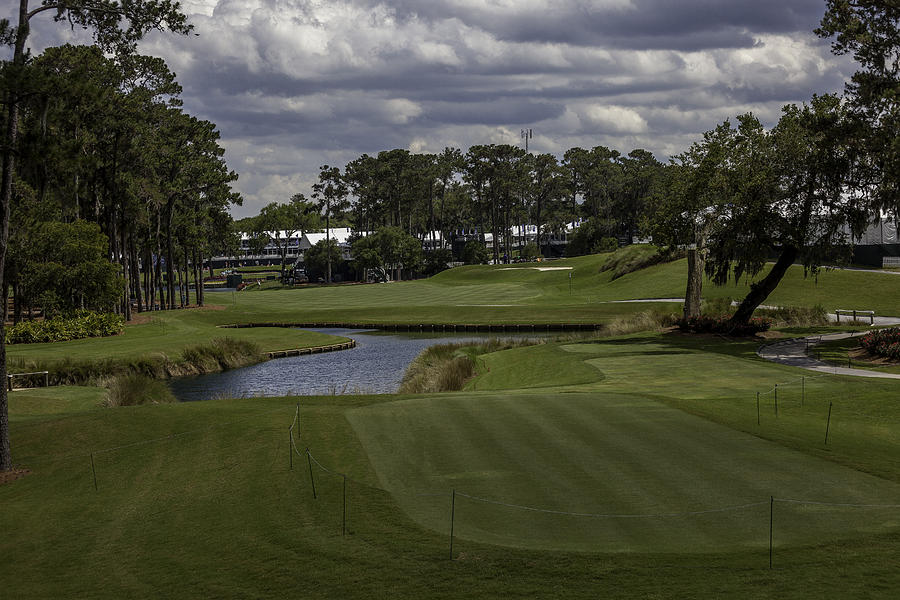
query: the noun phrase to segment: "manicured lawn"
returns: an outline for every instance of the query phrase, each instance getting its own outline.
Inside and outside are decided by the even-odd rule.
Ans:
[[[471,396],[400,401],[353,410],[348,414],[383,484],[394,493],[402,507],[418,521],[437,531],[449,526],[448,490],[458,489],[455,533],[461,538],[521,547],[610,552],[650,552],[703,553],[768,547],[769,496],[829,503],[892,504],[894,508],[867,511],[779,504],[778,546],[817,543],[897,528],[900,508],[900,485],[712,423],[653,400],[612,393]],[[542,512],[507,506],[511,504],[553,512]],[[474,500],[471,496],[507,505]]]
[[[728,519],[695,517],[697,528],[678,518],[590,524],[588,530],[559,522],[560,516],[531,514],[531,526],[520,516],[484,514],[484,507],[458,495],[458,528],[453,561],[448,560],[449,488],[497,492],[497,482],[512,499],[533,495],[568,509],[631,505],[656,513],[660,499],[715,505],[739,495],[764,496],[779,482],[799,494],[819,490],[830,498],[840,496],[838,484],[869,485],[873,478],[746,435],[738,435],[660,404],[622,394],[495,394],[440,395],[424,398],[362,397],[302,398],[300,448],[310,447],[322,464],[347,474],[347,535],[341,536],[343,479],[314,467],[318,498],[313,501],[306,462],[296,455],[291,470],[286,435],[296,409],[296,399],[254,399],[97,410],[88,405],[78,414],[24,417],[26,397],[13,394],[13,446],[16,460],[34,473],[0,488],[0,553],[4,595],[17,598],[349,597],[483,598],[492,597],[820,597],[824,595],[890,597],[898,584],[900,539],[882,510],[867,513],[869,528],[844,511],[832,515],[777,504],[775,570],[768,570],[766,506],[728,513]],[[440,493],[423,497],[385,493],[381,462],[390,457],[410,469],[388,468],[406,480],[408,490]],[[392,414],[415,429],[406,433],[392,424],[360,440],[350,423],[362,418],[368,428]],[[706,448],[713,453],[704,457],[721,482],[685,456],[667,455],[652,436],[685,452]],[[558,545],[606,543],[615,553],[546,551],[548,536]],[[407,516],[411,502],[427,507],[435,522],[424,527]],[[400,437],[393,452],[371,451],[371,436]],[[676,463],[710,487],[692,486],[664,467]],[[615,490],[585,498],[564,495],[565,490]],[[816,534],[828,539],[821,545],[794,545]],[[409,445],[441,450],[433,454],[411,454]],[[643,547],[625,548],[622,539],[644,540]],[[93,451],[99,490],[94,489],[90,458]],[[748,476],[750,463],[759,465],[759,479]],[[843,526],[839,535],[830,535],[829,521]],[[503,546],[473,541],[490,535]],[[681,544],[690,548],[664,553],[665,547]],[[645,547],[662,532],[660,547]],[[854,487],[848,493],[862,497],[867,489]],[[628,439],[626,430],[649,436]],[[714,539],[730,549],[712,549]],[[692,429],[696,437],[677,436]],[[469,428],[485,435],[477,440]]]
[[[665,334],[640,335],[519,348],[481,357],[478,375],[463,392],[418,396],[349,396],[247,399],[105,409],[98,388],[52,388],[10,394],[13,459],[32,473],[0,488],[0,576],[4,598],[245,598],[728,597],[894,597],[900,586],[900,413],[896,382],[819,376],[763,361],[754,354],[759,342]],[[267,351],[323,341],[290,328],[218,329],[214,325],[247,321],[456,322],[603,322],[649,308],[607,300],[677,296],[683,292],[684,262],[661,265],[612,281],[598,269],[603,256],[554,262],[573,271],[508,271],[503,267],[463,268],[420,282],[260,291],[211,297],[226,309],[163,313],[115,338],[9,348],[12,360],[169,352],[222,335],[252,337]],[[897,315],[900,278],[886,274],[823,272],[817,283],[794,270],[772,303],[867,309]],[[769,509],[774,508],[774,569],[769,569]],[[300,401],[300,418],[292,460],[288,434]],[[454,545],[450,561],[450,502],[455,489]],[[708,288],[707,295],[740,295],[741,287]],[[306,462],[305,448],[321,465]],[[865,289],[866,306],[856,304]]]

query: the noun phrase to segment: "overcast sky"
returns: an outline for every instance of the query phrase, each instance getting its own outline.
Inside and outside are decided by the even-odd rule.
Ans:
[[[568,147],[606,145],[624,153],[644,147],[662,160],[680,152],[721,121],[749,110],[774,123],[783,104],[807,101],[813,93],[839,92],[853,70],[851,62],[831,56],[829,45],[812,34],[825,10],[822,0],[185,0],[181,2],[198,36],[153,35],[142,44],[141,52],[163,57],[179,78],[187,112],[218,124],[229,167],[241,175],[236,185],[245,202],[231,211],[236,218],[255,214],[269,201],[285,202],[296,192],[308,193],[322,163],[341,167],[361,154],[399,147],[422,153],[486,143],[521,144],[520,129],[533,128],[530,150],[561,155]],[[33,25],[32,50],[61,41],[64,27],[43,14]]]

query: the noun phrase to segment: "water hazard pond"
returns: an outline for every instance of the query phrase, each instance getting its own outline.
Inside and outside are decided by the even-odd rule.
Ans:
[[[357,348],[334,352],[274,359],[248,367],[219,373],[172,379],[169,386],[180,401],[192,401],[226,397],[245,397],[358,393],[396,393],[407,367],[421,351],[435,344],[488,339],[499,336],[490,334],[416,333],[387,333],[371,330],[335,329],[312,330],[356,340]],[[501,334],[503,338],[517,337],[517,334]],[[528,334],[527,338],[541,335]]]

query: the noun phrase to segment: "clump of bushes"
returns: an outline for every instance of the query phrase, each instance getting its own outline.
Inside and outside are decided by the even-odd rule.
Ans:
[[[900,328],[893,328],[889,329],[883,329],[870,332],[860,338],[860,344],[865,350],[874,355],[893,360],[900,360]]]
[[[666,309],[660,308],[655,308],[624,317],[621,317],[614,320],[605,328],[605,335],[616,336],[645,331],[661,330],[671,326],[676,322],[677,316]]]
[[[5,338],[6,344],[56,342],[95,337],[102,337],[120,334],[124,331],[124,318],[120,315],[109,313],[99,313],[91,311],[80,310],[71,315],[36,321],[25,321],[7,328]]]
[[[736,325],[730,322],[730,318],[726,316],[717,317],[702,315],[698,317],[679,318],[674,323],[682,332],[691,333],[713,333],[739,337],[750,336],[769,330],[772,324],[772,320],[765,317],[754,317],[746,324]]]
[[[176,399],[169,388],[165,381],[155,379],[139,373],[129,373],[114,377],[107,383],[107,395],[105,403],[107,407],[130,406],[149,404],[174,403]]]
[[[825,325],[829,324],[827,312],[824,307],[820,305],[810,307],[796,307],[790,306],[773,308],[769,309],[763,308],[756,309],[756,314],[765,317],[772,319],[778,326],[785,327],[795,327]]]

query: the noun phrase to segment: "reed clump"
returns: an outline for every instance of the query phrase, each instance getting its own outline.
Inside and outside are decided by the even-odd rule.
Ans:
[[[478,343],[466,342],[434,345],[426,349],[409,365],[397,393],[425,393],[463,390],[465,383],[475,375],[478,357],[482,355],[507,349],[544,343],[544,339],[491,339]]]
[[[139,373],[129,373],[115,376],[107,381],[107,392],[105,403],[107,407],[133,406],[151,404],[173,403],[177,401],[165,381],[155,379]]]
[[[151,379],[165,379],[178,376],[216,372],[251,365],[267,359],[257,344],[249,341],[222,337],[213,339],[209,343],[192,346],[182,350],[181,355],[172,357],[160,352],[132,358],[107,358],[88,360],[66,357],[60,360],[47,362],[28,360],[17,360],[7,364],[23,371],[49,371],[49,385],[98,385],[111,378],[135,374],[145,376]]]
[[[611,322],[604,328],[600,337],[624,335],[646,331],[656,331],[668,328],[673,325],[679,316],[665,309],[659,308],[644,311],[624,317],[617,318]]]

